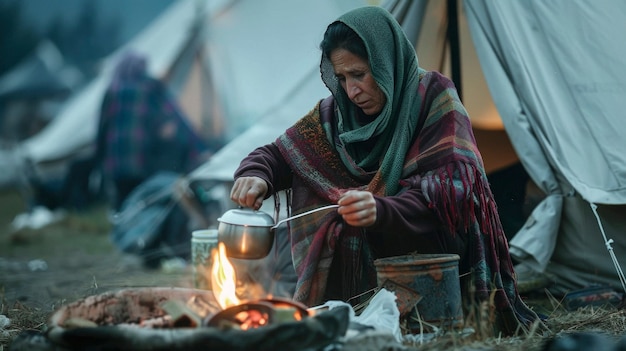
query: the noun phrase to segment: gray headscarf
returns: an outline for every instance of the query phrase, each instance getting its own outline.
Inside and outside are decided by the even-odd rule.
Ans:
[[[322,79],[335,98],[339,109],[339,138],[348,153],[359,166],[366,169],[379,169],[386,186],[386,195],[397,194],[402,173],[404,157],[408,150],[417,131],[418,119],[421,101],[418,91],[420,69],[414,47],[407,38],[402,28],[393,16],[386,9],[376,6],[367,6],[350,11],[337,19],[355,31],[365,44],[373,77],[386,97],[387,102],[376,119],[362,126],[357,121],[357,108],[349,99],[335,76],[332,64],[323,54],[320,66]],[[355,143],[368,140],[377,136],[377,141],[372,150],[362,159],[358,159],[358,147]],[[354,175],[361,172],[344,159],[344,163]]]

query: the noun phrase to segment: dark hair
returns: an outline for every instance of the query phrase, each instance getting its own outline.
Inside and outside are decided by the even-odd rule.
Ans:
[[[323,39],[320,44],[320,48],[325,58],[329,60],[332,52],[336,49],[344,49],[367,61],[368,61],[368,54],[364,43],[357,33],[344,23],[342,22],[333,22],[328,26]]]

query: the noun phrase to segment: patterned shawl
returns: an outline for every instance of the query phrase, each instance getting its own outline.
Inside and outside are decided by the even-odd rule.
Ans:
[[[437,72],[426,72],[418,68],[415,54],[396,21],[383,8],[365,7],[351,12],[339,19],[355,30],[364,39],[370,55],[370,66],[378,84],[387,96],[387,104],[372,126],[347,130],[355,116],[354,107],[334,81],[334,75],[328,72],[328,62],[322,59],[322,77],[334,96],[324,100],[275,141],[294,174],[292,208],[295,213],[301,212],[337,201],[346,189],[364,189],[380,196],[397,194],[411,187],[421,188],[429,202],[429,206],[442,223],[441,236],[463,235],[468,237],[469,267],[460,267],[460,272],[472,272],[465,280],[475,297],[485,302],[493,292],[501,330],[510,334],[538,318],[520,299],[515,287],[514,275],[506,241],[475,141],[467,113],[460,101],[452,82]],[[291,221],[292,250],[298,281],[294,298],[310,306],[322,303],[328,288],[327,284],[331,266],[339,263],[343,274],[343,298],[347,299],[376,286],[372,254],[367,242],[364,229],[347,226],[335,212],[320,212]],[[375,172],[365,172],[361,160],[355,160],[353,142],[369,136],[384,146],[373,148],[380,166]]]

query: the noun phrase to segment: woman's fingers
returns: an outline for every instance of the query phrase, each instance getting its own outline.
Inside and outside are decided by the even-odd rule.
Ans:
[[[230,199],[239,205],[244,207],[248,207],[256,209],[260,209],[268,189],[267,183],[262,179],[258,177],[241,177],[236,180],[231,190]]]
[[[372,193],[365,191],[350,190],[343,195],[338,202],[339,207],[338,212],[349,225],[362,227],[374,224],[376,220],[376,202]]]

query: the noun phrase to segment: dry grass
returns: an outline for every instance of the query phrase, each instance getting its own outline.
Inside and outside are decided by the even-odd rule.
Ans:
[[[44,330],[50,312],[36,308],[32,308],[17,301],[10,306],[6,305],[3,292],[0,296],[0,313],[10,319],[10,325],[0,331],[0,351],[4,346],[8,347],[11,341],[22,332],[31,330],[38,331]]]
[[[425,338],[405,342],[404,346],[412,350],[423,351],[447,351],[451,350],[484,351],[497,351],[501,350],[512,351],[541,351],[549,340],[562,335],[572,333],[595,333],[606,336],[610,339],[616,340],[626,333],[626,310],[612,306],[604,306],[600,307],[588,306],[571,312],[565,308],[561,301],[556,298],[546,290],[543,294],[536,293],[526,301],[529,306],[547,317],[542,325],[538,323],[534,325],[526,332],[520,332],[518,336],[510,337],[494,336],[494,309],[493,300],[484,302],[479,306],[475,306],[471,315],[465,316],[465,327],[461,330],[426,334]],[[355,307],[356,314],[360,313],[368,306],[368,299]],[[406,319],[401,324],[401,328],[406,335]],[[426,322],[417,320],[422,323],[428,326]],[[374,296],[375,290],[369,293]]]
[[[474,332],[470,334],[449,332],[423,344],[415,343],[408,345],[416,350],[440,351],[447,350],[490,350],[525,351],[542,350],[546,342],[553,338],[566,334],[581,333],[595,333],[616,340],[626,333],[626,310],[612,306],[605,306],[599,307],[589,306],[581,308],[575,311],[569,311],[547,291],[544,296],[534,300],[528,301],[529,306],[550,312],[544,322],[549,331],[535,325],[526,333],[513,337],[498,337],[488,336],[494,321],[487,311],[493,310],[487,302],[478,309],[485,311],[482,315],[482,320],[465,321]]]
[[[575,312],[560,311],[549,318],[547,322],[548,326],[556,333],[568,333],[585,331],[602,333],[612,336],[618,337],[622,335],[626,332],[626,311],[622,309],[618,309],[610,307],[598,307],[588,306],[580,308]]]

